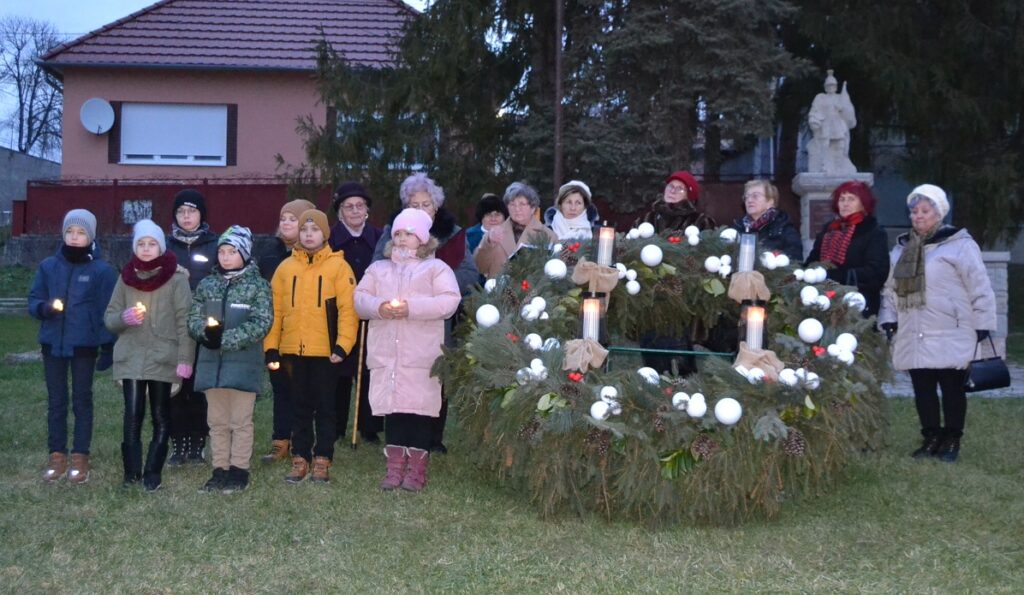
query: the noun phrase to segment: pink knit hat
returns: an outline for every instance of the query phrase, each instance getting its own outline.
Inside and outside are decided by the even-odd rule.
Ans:
[[[414,234],[420,239],[422,243],[428,243],[430,236],[430,231],[433,221],[427,213],[419,209],[411,208],[406,208],[396,217],[392,225],[392,239],[398,230],[404,230]]]

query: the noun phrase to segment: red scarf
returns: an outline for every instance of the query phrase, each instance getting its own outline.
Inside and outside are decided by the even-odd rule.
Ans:
[[[177,266],[177,261],[174,253],[168,250],[158,257],[148,262],[143,262],[135,256],[122,268],[121,277],[125,284],[141,291],[148,292],[154,291],[162,286],[169,280],[176,270]]]
[[[848,249],[857,226],[865,219],[864,212],[860,211],[843,218],[837,218],[829,224],[823,238],[820,257],[822,262],[830,262],[836,265],[842,265],[845,261]]]

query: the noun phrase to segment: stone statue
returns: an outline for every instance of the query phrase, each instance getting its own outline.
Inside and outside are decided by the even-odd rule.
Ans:
[[[819,93],[814,99],[809,112],[808,121],[813,137],[808,146],[808,170],[813,173],[818,172],[835,175],[845,175],[855,173],[857,169],[848,157],[850,136],[850,130],[856,126],[856,115],[844,82],[841,94],[837,93],[838,81],[833,75],[833,70],[828,69],[824,85],[825,93]]]

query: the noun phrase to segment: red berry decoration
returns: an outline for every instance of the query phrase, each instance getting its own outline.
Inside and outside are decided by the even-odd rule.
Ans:
[[[672,244],[679,244],[682,240],[683,239],[679,236],[671,236],[667,238],[668,242]]]
[[[518,342],[519,338],[518,336],[511,332],[507,333],[506,332],[506,336],[510,341],[514,342]]]
[[[581,242],[576,242],[569,246],[568,245],[568,250],[569,250],[574,253],[578,251],[581,246]]]
[[[579,372],[571,372],[567,375],[570,380],[571,380],[575,382],[581,382],[583,379],[583,374]]]
[[[833,290],[829,290],[825,292],[825,294],[829,299],[833,299],[837,293]]]
[[[521,288],[523,291],[527,291],[531,288],[530,284],[527,280],[523,280],[521,283]]]
[[[826,349],[825,348],[818,345],[816,345],[812,347],[812,349],[813,353],[818,357],[820,357],[826,353]]]

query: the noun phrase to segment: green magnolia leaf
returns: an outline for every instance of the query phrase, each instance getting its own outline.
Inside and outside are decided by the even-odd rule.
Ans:
[[[547,411],[551,409],[552,405],[551,401],[552,393],[546,393],[539,398],[537,405],[537,409],[540,411]]]
[[[720,296],[727,291],[721,281],[717,278],[710,278],[704,280],[702,284],[704,290],[708,293],[716,297]]]
[[[663,263],[660,267],[660,272],[662,276],[668,276],[675,275],[677,271],[676,267],[667,263]]]
[[[511,405],[515,398],[517,391],[514,387],[505,392],[500,406],[502,409],[506,409]]]

